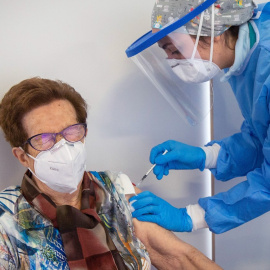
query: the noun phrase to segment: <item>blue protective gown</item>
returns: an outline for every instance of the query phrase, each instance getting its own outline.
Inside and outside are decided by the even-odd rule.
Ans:
[[[246,175],[247,179],[226,192],[220,193],[214,196],[199,199],[199,204],[205,211],[205,219],[211,231],[215,233],[221,233],[227,231],[251,220],[265,213],[270,210],[270,108],[269,104],[270,100],[270,3],[265,5],[259,18],[250,21],[256,33],[256,41],[245,61],[242,70],[230,78],[229,82],[235,95],[244,118],[240,133],[235,134],[220,141],[213,141],[209,144],[217,143],[221,145],[216,168],[211,170],[215,177],[219,180],[225,181],[232,178]]]

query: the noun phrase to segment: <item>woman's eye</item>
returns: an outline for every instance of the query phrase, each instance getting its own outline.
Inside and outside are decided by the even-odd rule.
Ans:
[[[181,53],[177,50],[176,50],[172,52],[172,55],[179,55]]]

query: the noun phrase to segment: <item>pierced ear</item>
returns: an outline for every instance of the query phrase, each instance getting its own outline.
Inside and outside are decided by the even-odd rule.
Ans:
[[[15,157],[16,158],[17,158],[22,165],[26,167],[29,167],[30,163],[29,165],[29,158],[25,152],[24,150],[19,147],[13,147],[12,149],[12,153]]]

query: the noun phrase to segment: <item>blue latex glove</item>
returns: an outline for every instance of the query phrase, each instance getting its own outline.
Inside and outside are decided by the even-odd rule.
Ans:
[[[153,172],[156,176],[158,180],[162,179],[163,175],[168,175],[170,169],[184,170],[187,169],[199,169],[203,171],[205,167],[205,163],[206,155],[202,148],[198,147],[191,146],[177,141],[169,140],[152,148],[150,155],[150,162],[156,165]],[[169,151],[164,155],[162,155],[165,150]]]
[[[140,221],[144,221],[151,222],[155,223],[169,230],[177,232],[188,232],[192,231],[193,225],[192,221],[190,217],[187,213],[186,208],[182,208],[178,209],[179,208],[174,207],[164,200],[158,197],[149,191],[145,191],[131,198],[129,202],[136,201],[131,204],[134,209],[136,209],[132,212],[132,216]]]

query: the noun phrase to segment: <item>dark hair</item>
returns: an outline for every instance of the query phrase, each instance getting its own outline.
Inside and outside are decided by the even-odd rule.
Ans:
[[[232,50],[234,50],[234,47],[231,46],[232,42],[234,45],[238,38],[239,28],[239,26],[231,26],[230,28],[223,33],[225,39],[225,43],[228,48]],[[200,39],[204,44],[210,45],[209,38],[210,37],[201,36]]]
[[[10,143],[12,147],[21,146],[27,139],[27,135],[22,124],[22,117],[29,112],[34,109],[43,105],[46,105],[56,100],[67,100],[72,104],[76,112],[78,123],[86,123],[87,115],[87,106],[86,102],[74,88],[63,82],[58,80],[56,81],[36,77],[25,80],[14,86],[5,94],[0,105],[0,125],[4,132],[6,140]]]
[[[231,26],[228,30],[224,32],[225,40],[225,44],[226,42],[227,47],[233,50],[235,49],[230,47],[231,43],[232,40],[235,43],[237,41],[239,32],[239,26]]]

